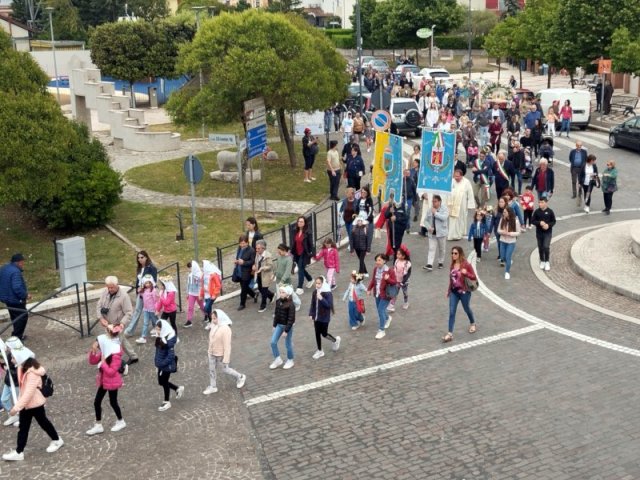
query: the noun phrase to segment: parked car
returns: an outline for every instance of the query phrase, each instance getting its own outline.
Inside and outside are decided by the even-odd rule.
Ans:
[[[420,69],[418,66],[410,64],[402,64],[398,65],[394,71],[394,76],[397,81],[403,76],[406,78],[407,73],[410,73],[415,83],[415,77],[420,75]]]
[[[344,104],[348,110],[352,110],[356,111],[359,110],[359,103],[360,87],[358,82],[352,82],[348,87],[348,97],[345,99]],[[362,85],[362,96],[363,100],[362,102],[364,111],[369,110],[371,101],[371,93]]]
[[[540,99],[541,106],[543,112],[547,112],[556,100],[561,108],[566,100],[570,100],[573,114],[571,125],[578,127],[584,131],[588,126],[590,121],[591,105],[591,92],[582,90],[559,88],[553,89],[545,89],[540,91],[537,95]]]
[[[392,120],[400,136],[406,133],[413,133],[416,137],[420,137],[422,132],[420,127],[423,119],[422,119],[417,102],[412,98],[398,98],[391,98],[390,109]]]
[[[387,73],[390,69],[390,68],[386,61],[378,59],[377,59],[369,61],[365,66],[365,70],[367,67],[378,72],[383,73]]]
[[[611,128],[609,135],[609,146],[613,148],[624,147],[640,151],[640,116],[636,116],[628,120],[627,120],[620,124]]]
[[[452,86],[454,82],[449,73],[445,68],[439,67],[435,67],[431,68],[425,68],[421,69],[418,75],[414,76],[414,82],[420,82],[424,77],[428,80],[441,81],[448,87]]]

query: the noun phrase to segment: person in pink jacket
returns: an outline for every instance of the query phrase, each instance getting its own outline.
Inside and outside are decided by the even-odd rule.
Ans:
[[[211,318],[212,322],[209,335],[208,358],[209,363],[210,385],[203,392],[204,395],[209,395],[218,391],[217,382],[216,368],[218,364],[222,364],[224,373],[233,377],[236,379],[236,387],[239,389],[243,387],[246,381],[246,376],[229,367],[231,351],[231,342],[232,332],[230,328],[232,322],[226,313],[219,309],[213,310]]]
[[[339,253],[334,241],[330,236],[324,240],[323,245],[319,253],[315,257],[316,262],[323,258],[325,269],[325,277],[332,290],[336,288],[336,276],[340,271],[340,264]]]
[[[45,370],[35,358],[33,352],[25,347],[12,349],[13,361],[18,369],[18,377],[20,392],[18,399],[10,412],[11,416],[19,413],[19,420],[20,424],[17,439],[17,448],[1,457],[6,461],[24,461],[24,452],[27,442],[31,423],[33,418],[52,440],[46,450],[49,453],[53,453],[63,446],[64,442],[60,437],[52,423],[47,417],[45,409],[46,399],[40,391]]]
[[[177,334],[176,317],[177,308],[176,303],[176,294],[177,290],[172,280],[174,280],[170,276],[158,279],[158,288],[159,292],[158,299],[156,303],[156,317],[169,321],[173,329]]]
[[[108,330],[106,334],[99,335],[93,343],[88,355],[89,364],[98,366],[98,371],[96,377],[96,382],[97,390],[94,402],[96,421],[95,425],[85,433],[90,436],[103,433],[104,429],[101,422],[102,414],[102,402],[108,391],[110,404],[118,420],[111,429],[112,432],[117,432],[125,428],[126,424],[122,416],[120,407],[118,403],[118,390],[122,387],[123,383],[122,377],[119,370],[122,364],[122,348],[118,337],[118,333],[114,333],[113,330]]]

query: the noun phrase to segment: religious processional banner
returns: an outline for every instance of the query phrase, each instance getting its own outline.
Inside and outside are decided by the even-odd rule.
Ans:
[[[431,131],[423,128],[422,137],[421,160],[417,186],[417,191],[419,196],[425,193],[451,194],[452,186],[453,173],[455,162],[455,141],[456,137],[455,133],[446,133],[439,131]]]
[[[374,160],[372,176],[372,195],[375,196],[379,193],[383,202],[387,202],[392,195],[395,202],[400,202],[402,197],[403,181],[403,137],[385,132],[377,131],[376,136],[374,154]]]

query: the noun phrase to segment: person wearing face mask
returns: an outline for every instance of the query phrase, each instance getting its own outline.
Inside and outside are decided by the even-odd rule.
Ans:
[[[315,279],[315,289],[312,295],[311,303],[309,313],[309,317],[314,323],[315,335],[317,350],[312,357],[315,361],[321,358],[325,355],[322,348],[321,337],[327,338],[333,343],[332,347],[333,351],[337,351],[340,346],[341,340],[340,336],[335,337],[328,333],[328,328],[331,318],[331,316],[334,311],[331,287],[323,276],[320,276]]]
[[[231,351],[231,342],[232,334],[230,326],[233,323],[226,313],[219,309],[215,309],[212,313],[212,325],[209,334],[208,359],[210,380],[210,385],[203,392],[204,395],[208,395],[218,392],[217,381],[216,368],[219,364],[223,364],[223,373],[224,373],[236,379],[236,387],[239,389],[243,387],[246,381],[246,375],[240,373],[229,366]]]
[[[23,346],[12,350],[13,361],[17,367],[20,392],[15,404],[9,412],[11,416],[18,414],[20,424],[17,439],[17,448],[1,457],[6,461],[24,461],[24,450],[27,444],[31,423],[34,418],[39,425],[47,434],[51,441],[45,452],[53,453],[60,449],[64,444],[53,425],[46,415],[45,407],[46,399],[41,391],[45,370],[35,358],[34,352]]]

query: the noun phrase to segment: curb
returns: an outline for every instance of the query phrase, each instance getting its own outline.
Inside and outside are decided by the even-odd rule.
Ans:
[[[76,299],[76,295],[65,295],[65,296],[53,298],[46,301],[33,310],[33,313],[41,313],[53,311],[67,307],[77,305]],[[94,289],[87,292],[87,300],[92,301],[98,299],[102,293],[102,288],[98,289]],[[7,309],[0,309],[0,322],[9,320],[9,314]],[[39,302],[33,302],[27,305],[27,310],[38,303]],[[80,294],[83,298],[83,292],[80,288]]]

